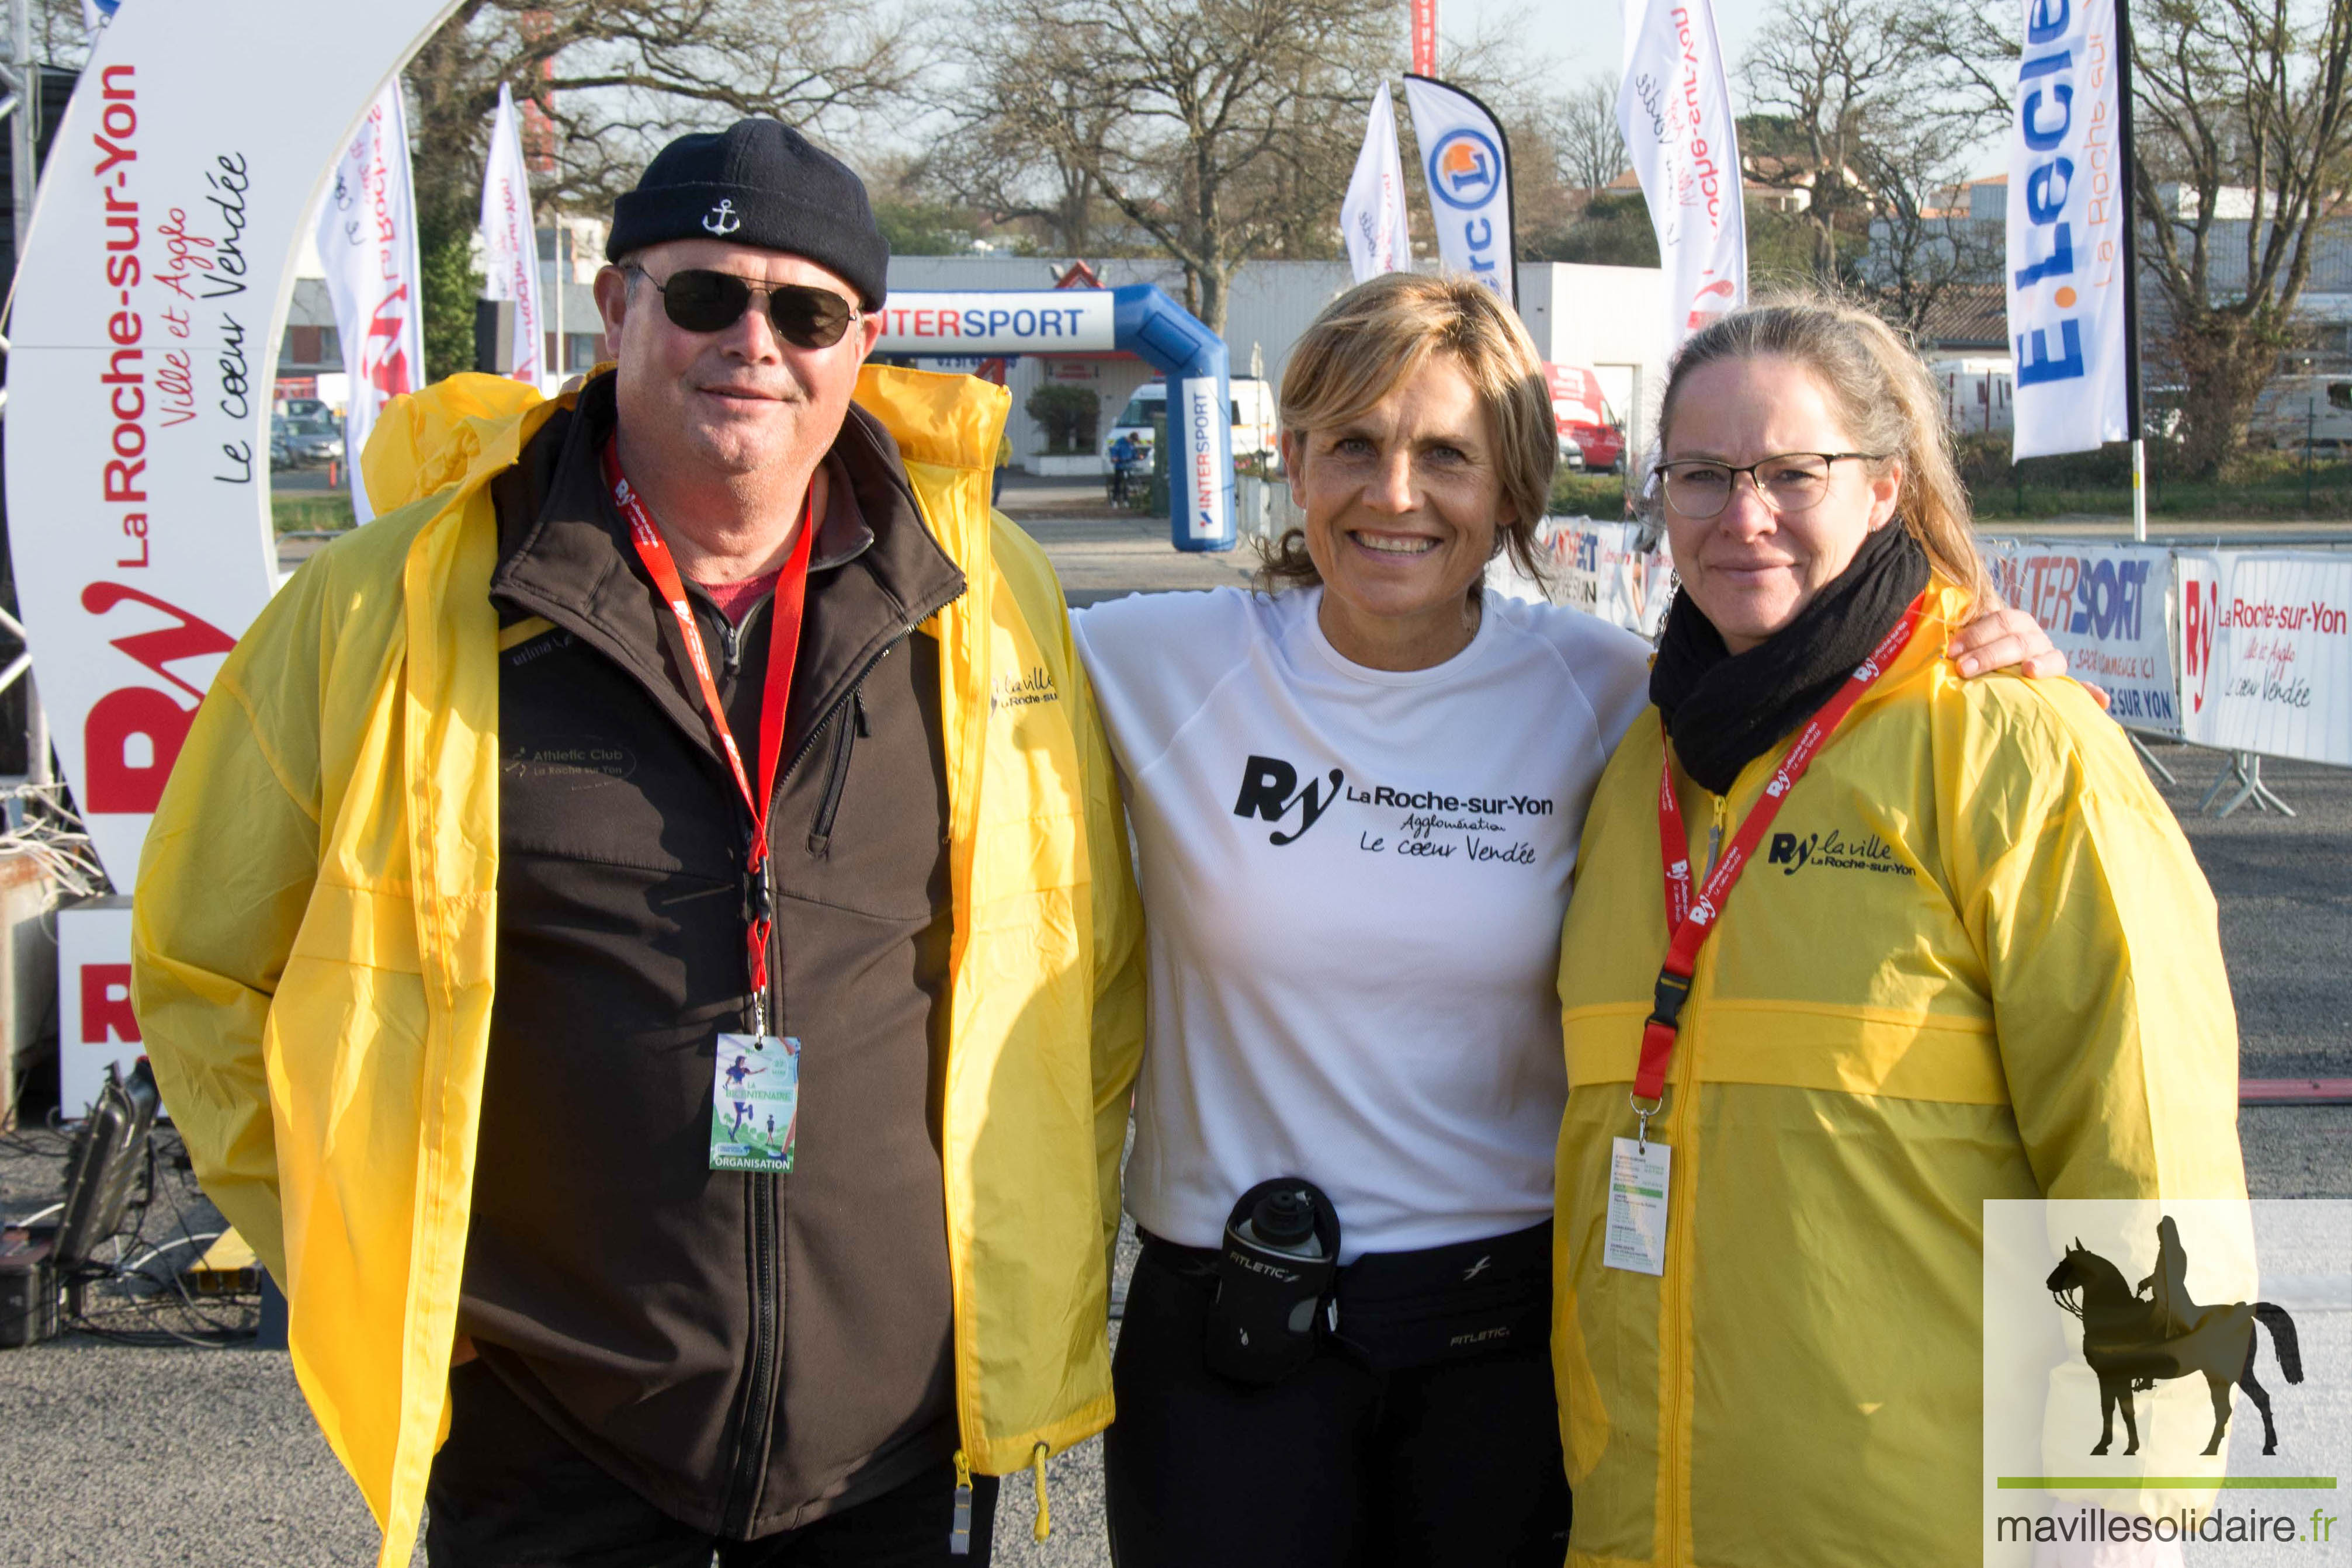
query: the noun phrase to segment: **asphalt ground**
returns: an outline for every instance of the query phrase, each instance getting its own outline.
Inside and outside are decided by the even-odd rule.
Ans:
[[[0,1352],[0,1568],[102,1563],[107,1568],[250,1564],[324,1568],[373,1562],[376,1536],[362,1506],[308,1415],[283,1352],[124,1344],[78,1332],[33,1348]],[[2180,781],[2159,788],[2179,816],[2216,894],[2241,1027],[2242,1071],[2249,1077],[2352,1077],[2352,772],[2277,762],[2264,764],[2264,780],[2297,812],[2292,819],[2247,806],[2224,821],[2193,814],[2225,758],[2169,744],[2155,751]],[[1202,587],[1247,580],[1248,555],[1180,555],[1167,547],[1164,518],[1102,515],[1096,485],[1024,482],[1013,475],[1002,500],[1052,552],[1074,605],[1128,592]],[[2240,1112],[2251,1189],[2260,1197],[2352,1197],[2352,1108],[2267,1107]],[[1007,1478],[1001,1498],[995,1561],[1008,1568],[1092,1568],[1107,1564],[1098,1439],[1057,1458],[1049,1470],[1053,1536],[1042,1545],[1030,1539],[1034,1508],[1026,1477]],[[57,1201],[63,1152],[61,1138],[36,1129],[0,1141],[0,1218],[18,1220]],[[251,1323],[252,1302],[193,1310],[165,1288],[100,1292],[101,1321],[119,1331],[205,1331],[216,1323]],[[218,1223],[166,1156],[145,1237],[126,1257]]]

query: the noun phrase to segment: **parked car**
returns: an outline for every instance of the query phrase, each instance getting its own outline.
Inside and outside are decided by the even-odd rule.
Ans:
[[[310,416],[277,416],[271,419],[271,457],[273,469],[322,466],[343,456],[344,435],[341,421],[324,413]]]

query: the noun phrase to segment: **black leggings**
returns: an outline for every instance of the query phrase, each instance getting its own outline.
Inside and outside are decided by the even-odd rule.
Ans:
[[[1118,1568],[1379,1568],[1391,1564],[1556,1568],[1565,1556],[1570,1513],[1551,1370],[1544,1345],[1383,1374],[1341,1351],[1324,1350],[1290,1379],[1266,1389],[1244,1388],[1205,1370],[1202,1346],[1213,1285],[1181,1271],[1165,1244],[1149,1242],[1132,1277],[1113,1369],[1118,1415],[1106,1438],[1107,1501],[1113,1558]]]

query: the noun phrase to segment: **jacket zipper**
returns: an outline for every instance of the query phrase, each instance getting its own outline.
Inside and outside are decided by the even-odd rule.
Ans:
[[[747,1536],[755,1514],[775,1412],[777,1349],[783,1289],[777,1278],[781,1250],[777,1236],[778,1176],[748,1174],[752,1259],[753,1332],[743,1415],[739,1425],[730,1502],[724,1511],[730,1533]],[[910,622],[866,662],[851,681],[848,692],[823,713],[776,779],[779,790],[811,752],[828,722],[851,706],[845,731],[863,725],[862,683],[882,658],[917,628]],[[770,960],[772,977],[767,1015],[780,1033],[782,968],[773,946],[780,938],[772,932]],[[840,744],[833,780],[829,781],[824,819],[829,831],[835,790],[847,767],[847,743]],[[774,901],[772,854],[761,874],[772,909]],[[731,673],[739,651],[730,625],[726,654]]]
[[[1689,1415],[1685,1391],[1691,1373],[1688,1340],[1685,1331],[1693,1288],[1696,1142],[1697,1133],[1696,1045],[1686,1026],[1678,1041],[1673,1092],[1676,1114],[1673,1135],[1680,1150],[1671,1167],[1669,1211],[1669,1255],[1661,1296],[1661,1355],[1669,1361],[1666,1400],[1660,1421],[1662,1479],[1658,1493],[1667,1503],[1655,1523],[1654,1561],[1662,1564],[1683,1564],[1682,1542],[1690,1504],[1681,1484],[1683,1448]],[[1723,835],[1727,797],[1713,795],[1706,875],[1711,874]]]
[[[861,688],[852,688],[849,712],[836,712],[835,726],[836,731],[826,784],[807,844],[809,854],[819,858],[828,856],[831,833],[845,788],[855,742],[858,736],[870,734]]]

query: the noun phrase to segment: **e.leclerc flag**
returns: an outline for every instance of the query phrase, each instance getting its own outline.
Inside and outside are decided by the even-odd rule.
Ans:
[[[393,397],[415,391],[423,384],[420,279],[409,148],[400,87],[396,75],[375,100],[335,170],[319,209],[315,237],[335,314],[350,389],[345,418],[347,461],[355,520],[363,523],[373,517],[358,461],[378,414]]]
[[[1670,356],[1688,335],[1745,302],[1747,276],[1741,164],[1711,0],[1624,0],[1624,59],[1617,108],[1620,127],[1657,234],[1665,296],[1665,350]]]
[[[543,354],[537,246],[527,172],[520,140],[517,117],[509,89],[502,82],[490,140],[481,206],[486,299],[514,301],[512,378],[538,386]]]
[[[1376,91],[1360,153],[1342,205],[1341,226],[1355,280],[1360,283],[1384,272],[1409,269],[1411,265],[1402,173],[1392,103],[1386,81]]]
[[[1507,144],[1497,121],[1476,98],[1434,79],[1408,74],[1405,89],[1429,193],[1441,259],[1449,268],[1467,272],[1515,306],[1514,232]]]
[[[2116,16],[2112,0],[2021,0],[2025,26],[2011,139],[2007,200],[2008,322],[2015,359],[2013,458],[2093,449],[2106,441],[2129,439],[2125,226],[2131,207],[2120,164]]]

